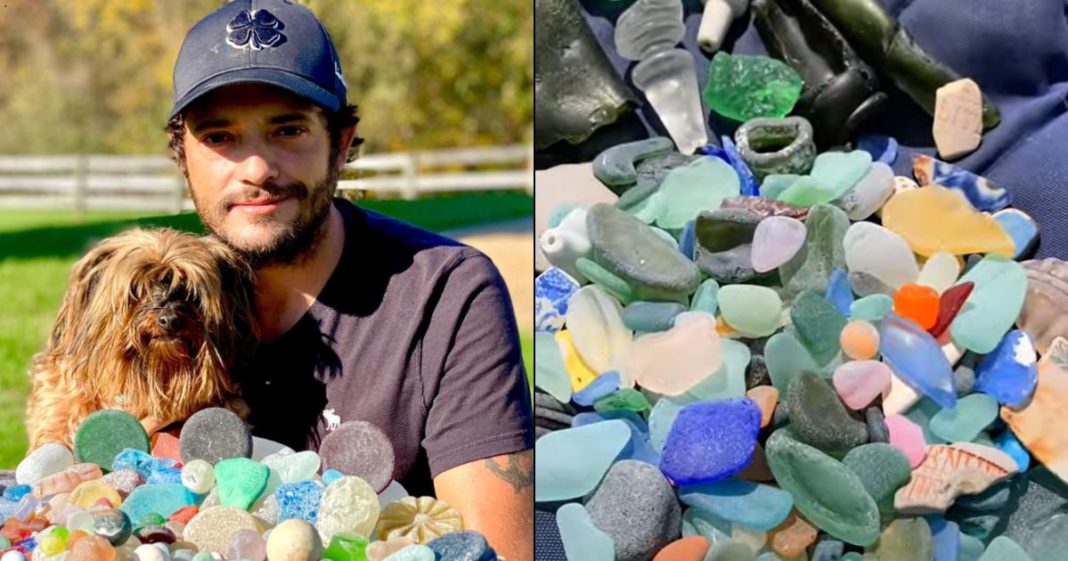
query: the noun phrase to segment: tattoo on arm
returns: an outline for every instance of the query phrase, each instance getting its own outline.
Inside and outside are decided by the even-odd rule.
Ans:
[[[533,487],[533,465],[528,465],[524,467],[524,463],[517,459],[516,455],[508,455],[505,460],[499,461],[494,458],[485,459],[485,464],[488,469],[501,479],[511,484],[517,493],[521,492],[528,487]]]

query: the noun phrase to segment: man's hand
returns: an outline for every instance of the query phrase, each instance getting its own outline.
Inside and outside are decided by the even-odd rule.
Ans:
[[[437,497],[457,509],[462,515],[465,528],[477,531],[483,534],[498,554],[510,561],[533,561],[533,518],[534,496],[533,450],[527,450],[519,453],[498,456],[465,464],[442,472],[434,480]]]

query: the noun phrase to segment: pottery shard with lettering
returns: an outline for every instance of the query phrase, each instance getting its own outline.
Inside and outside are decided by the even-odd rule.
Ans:
[[[928,445],[926,456],[922,463],[912,471],[912,477],[909,483],[897,491],[894,501],[895,510],[903,514],[923,514],[943,512],[952,504],[959,495],[980,493],[992,485],[1009,477],[1018,471],[1018,466],[1009,455],[993,447],[965,442],[950,445]]]
[[[1018,440],[1043,464],[1063,481],[1068,481],[1068,432],[1058,429],[1065,424],[1065,405],[1068,401],[1068,340],[1057,336],[1039,362],[1037,384],[1030,402],[1018,411],[1002,406],[1001,416]]]
[[[1031,260],[1021,263],[1027,275],[1027,290],[1024,304],[1016,323],[1019,328],[1027,333],[1035,342],[1036,349],[1040,355],[1045,355],[1056,337],[1068,337],[1068,263],[1054,257],[1041,260]]]
[[[952,160],[974,151],[981,144],[982,127],[982,97],[979,87],[973,80],[965,78],[948,83],[937,89],[933,128],[932,132],[939,154],[942,158]]]

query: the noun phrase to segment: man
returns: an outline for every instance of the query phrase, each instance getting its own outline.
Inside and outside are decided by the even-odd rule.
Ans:
[[[435,494],[461,512],[466,527],[482,532],[499,554],[511,561],[532,560],[533,459],[530,397],[522,367],[516,327],[506,289],[494,265],[481,253],[442,237],[365,210],[334,196],[339,172],[347,162],[358,122],[354,107],[346,105],[346,86],[336,50],[322,25],[307,8],[282,0],[240,0],[227,4],[198,23],[186,36],[174,70],[175,100],[168,126],[172,148],[203,223],[213,234],[248,258],[259,272],[257,312],[262,343],[242,383],[254,434],[300,449],[316,449],[322,438],[344,421],[363,420],[377,425],[390,437],[396,453],[394,476],[413,496]]]

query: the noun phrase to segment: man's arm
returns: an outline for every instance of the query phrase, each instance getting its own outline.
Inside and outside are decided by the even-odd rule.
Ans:
[[[437,497],[457,509],[462,515],[465,528],[477,531],[483,534],[497,553],[508,561],[533,561],[533,519],[534,495],[533,450],[528,450],[521,452],[497,456],[464,464],[444,471],[433,479]]]

